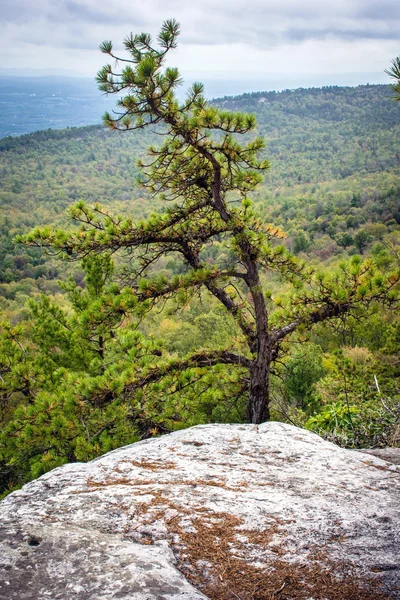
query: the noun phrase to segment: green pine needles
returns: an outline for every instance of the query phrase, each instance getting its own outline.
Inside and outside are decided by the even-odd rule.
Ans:
[[[400,56],[399,56],[392,60],[392,67],[385,71],[389,76],[395,80],[395,82],[392,87],[394,94],[394,98],[396,101],[400,101]]]

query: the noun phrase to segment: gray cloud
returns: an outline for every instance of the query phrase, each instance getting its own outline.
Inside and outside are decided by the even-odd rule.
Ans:
[[[119,55],[124,37],[131,32],[145,31],[157,35],[161,22],[168,18],[175,18],[181,23],[182,33],[178,50],[174,55],[178,66],[191,76],[203,79],[213,73],[215,78],[236,77],[240,71],[245,78],[264,73],[302,72],[306,73],[345,72],[382,72],[400,51],[400,0],[335,0],[323,5],[320,0],[200,0],[53,0],[9,0],[2,9],[0,16],[0,54],[2,67],[39,68],[66,68],[92,76],[104,62],[104,57],[98,51],[99,44],[105,39],[111,39]]]
[[[226,1],[215,3],[211,0],[203,0],[201,13],[196,14],[196,19],[188,18],[188,29],[184,33],[185,40],[205,44],[237,41],[266,47],[278,43],[301,39],[322,39],[334,36],[338,39],[362,38],[369,39],[400,39],[400,0],[385,0],[381,2],[374,0],[336,0],[321,7],[321,0],[305,0],[301,3],[293,0],[254,0],[249,4],[244,0],[234,0],[230,3]]]
[[[368,19],[380,21],[383,19],[387,22],[391,20],[400,20],[400,2],[395,2],[392,0],[382,0],[379,2],[368,2],[360,7],[357,13],[357,17],[363,19]]]
[[[33,43],[48,43],[60,46],[75,47],[81,42],[83,47],[96,46],[105,37],[130,31],[147,30],[155,32],[163,19],[173,16],[181,21],[183,30],[182,42],[199,44],[244,43],[265,47],[291,40],[322,39],[333,36],[339,39],[400,39],[400,0],[335,0],[321,7],[321,0],[305,0],[301,3],[296,0],[204,0],[200,3],[193,0],[169,0],[167,8],[164,0],[133,1],[129,0],[110,0],[103,2],[91,0],[14,0],[3,7],[0,22],[8,25],[9,34],[14,35],[17,41],[24,39]]]
[[[398,31],[398,27],[389,27],[384,31],[380,31],[378,36],[376,31],[371,30],[348,29],[344,31],[336,28],[314,29],[305,28],[303,29],[289,29],[286,36],[293,41],[318,40],[324,40],[328,38],[340,39],[348,41],[363,39],[364,40],[371,40],[375,39],[384,40],[390,40],[399,39]]]

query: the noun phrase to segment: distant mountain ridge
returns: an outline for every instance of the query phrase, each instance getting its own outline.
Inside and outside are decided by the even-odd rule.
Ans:
[[[19,76],[13,71],[6,69],[0,69],[0,137],[17,136],[41,130],[86,126],[101,123],[102,114],[107,110],[112,110],[115,106],[115,98],[107,97],[99,92],[94,78],[73,77],[73,72],[61,71],[50,75],[45,71],[37,71],[33,76]],[[349,90],[347,94],[359,93],[355,90],[385,88],[389,97],[389,86],[377,85],[359,86],[355,88],[334,86],[319,88],[304,87],[293,90],[248,92],[238,95],[230,94],[249,89],[266,88],[270,86],[267,81],[241,82],[229,81],[205,81],[206,97],[218,97],[216,102],[226,104],[228,108],[232,103],[238,108],[243,104],[249,110],[258,103],[268,103],[274,100],[284,99],[288,94],[299,93],[325,94],[328,89],[338,94],[339,90]],[[290,86],[292,82],[275,81],[276,87],[280,89],[285,85]],[[179,95],[184,97],[184,91],[191,82],[179,89]],[[222,97],[221,92],[227,90],[227,95]]]

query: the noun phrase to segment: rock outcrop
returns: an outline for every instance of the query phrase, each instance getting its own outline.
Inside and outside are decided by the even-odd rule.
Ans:
[[[260,425],[214,425],[200,426],[124,447],[86,464],[68,464],[49,473],[7,497],[1,504],[0,533],[0,600],[112,600],[192,600],[209,599],[270,600],[357,600],[400,599],[400,555],[400,468],[373,456],[341,449],[310,432],[277,422]]]
[[[360,450],[360,452],[373,455],[385,461],[389,462],[393,464],[400,465],[400,448],[385,447],[387,448],[364,449]]]

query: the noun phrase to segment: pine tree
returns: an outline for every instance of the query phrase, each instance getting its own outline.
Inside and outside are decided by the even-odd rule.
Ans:
[[[259,423],[269,419],[269,390],[271,369],[284,350],[284,343],[295,331],[364,307],[374,301],[390,301],[400,273],[384,277],[378,274],[372,262],[362,263],[356,256],[349,265],[341,265],[337,272],[314,274],[312,270],[290,254],[280,242],[281,233],[278,228],[263,223],[255,213],[249,195],[259,183],[270,163],[258,157],[264,146],[263,140],[253,135],[255,120],[253,115],[221,110],[205,101],[202,84],[194,83],[183,103],[178,102],[175,91],[181,80],[178,69],[165,66],[167,56],[177,45],[180,25],[172,19],[163,24],[155,47],[149,34],[129,35],[124,42],[129,58],[116,57],[111,42],[104,42],[100,49],[118,65],[124,65],[119,73],[110,63],[98,73],[99,88],[106,93],[122,95],[118,102],[118,111],[113,115],[107,113],[104,118],[105,125],[113,130],[132,131],[153,127],[165,138],[161,148],[149,147],[149,162],[141,162],[143,173],[142,186],[165,201],[166,207],[164,212],[137,223],[128,218],[110,216],[98,205],[90,207],[80,202],[70,212],[80,228],[73,232],[37,229],[23,239],[26,244],[62,249],[68,256],[77,257],[122,251],[128,253],[135,266],[125,281],[137,301],[156,303],[171,298],[183,304],[194,294],[204,289],[222,304],[231,318],[240,341],[233,347],[202,351],[152,367],[126,384],[126,393],[130,394],[172,373],[193,369],[204,369],[223,364],[239,369],[248,393],[248,422]],[[167,255],[182,263],[181,276],[152,275],[159,259]],[[264,288],[270,274],[281,278],[284,295],[280,298],[270,298]],[[213,253],[211,249],[219,245],[225,252]],[[246,136],[246,143],[240,143],[239,136]]]
[[[82,261],[85,274],[85,287],[81,288],[71,279],[63,284],[68,304],[62,308],[46,295],[30,302],[31,318],[14,327],[5,318],[0,324],[0,495],[60,464],[81,460],[88,460],[112,449],[148,436],[151,429],[155,431],[157,411],[144,415],[139,393],[134,399],[126,398],[123,392],[127,376],[151,364],[160,352],[156,341],[145,339],[135,326],[137,317],[131,318],[138,302],[129,290],[121,291],[116,284],[109,282],[114,267],[108,254],[95,257],[88,256]],[[129,328],[120,327],[125,320],[131,323]]]

